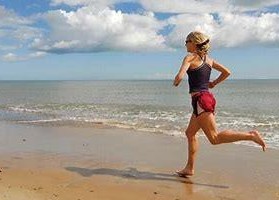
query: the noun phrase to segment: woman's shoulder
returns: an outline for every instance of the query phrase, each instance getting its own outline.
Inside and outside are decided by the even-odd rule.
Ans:
[[[196,61],[201,59],[201,57],[196,53],[190,53],[186,55],[184,59],[185,61],[189,63],[196,62],[198,62]],[[205,58],[205,62],[209,64],[211,66],[213,65],[214,59],[207,54]]]
[[[207,63],[212,67],[214,60],[213,58],[207,55],[206,56],[206,63]]]
[[[189,62],[190,62],[194,61],[197,57],[198,55],[194,53],[190,53],[186,55],[184,59],[188,61]]]

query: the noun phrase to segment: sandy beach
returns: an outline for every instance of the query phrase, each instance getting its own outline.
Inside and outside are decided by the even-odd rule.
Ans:
[[[225,200],[254,199],[260,200],[279,199],[279,154],[277,150],[269,149],[264,153],[260,148],[250,147],[234,144],[211,146],[204,138],[200,138],[200,147],[197,159],[196,174],[190,178],[181,178],[174,175],[174,171],[183,167],[186,160],[186,148],[185,139],[166,135],[146,133],[128,129],[121,129],[98,126],[94,127],[55,127],[5,123],[1,122],[0,127],[0,200],[63,199],[67,200],[108,199],[164,199],[168,200],[197,199],[221,199]]]

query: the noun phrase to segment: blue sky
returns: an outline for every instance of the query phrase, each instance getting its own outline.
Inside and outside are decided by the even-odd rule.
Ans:
[[[186,35],[193,30],[203,31],[211,37],[212,50],[210,55],[233,71],[231,78],[264,78],[270,79],[279,78],[279,24],[279,6],[278,1],[272,0],[252,2],[248,0],[239,1],[219,0],[202,1],[188,0],[166,0],[158,4],[157,0],[44,0],[0,0],[0,14],[1,18],[0,27],[0,80],[67,80],[124,79],[172,79],[176,74],[185,55],[184,42]]]

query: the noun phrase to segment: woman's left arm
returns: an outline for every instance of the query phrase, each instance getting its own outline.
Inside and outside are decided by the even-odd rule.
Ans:
[[[213,68],[218,71],[221,72],[221,73],[217,79],[211,82],[209,82],[209,88],[213,88],[218,84],[223,81],[231,74],[230,70],[221,64],[217,62],[214,59],[213,61],[212,68]]]

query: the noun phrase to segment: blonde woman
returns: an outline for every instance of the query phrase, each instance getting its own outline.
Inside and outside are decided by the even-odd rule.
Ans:
[[[174,86],[178,86],[186,73],[188,74],[189,92],[191,96],[192,100],[193,113],[185,133],[188,141],[188,161],[183,170],[176,171],[177,174],[184,177],[194,175],[194,167],[196,154],[198,146],[198,142],[196,136],[196,134],[201,128],[212,145],[215,145],[225,143],[229,143],[244,140],[249,140],[254,142],[261,146],[264,152],[266,148],[265,143],[257,130],[253,130],[249,132],[239,132],[230,130],[226,130],[219,132],[217,130],[214,113],[216,101],[213,95],[207,90],[215,87],[227,78],[230,74],[230,70],[207,55],[210,47],[209,42],[209,37],[200,32],[192,32],[186,37],[185,45],[189,54],[184,58],[180,69],[173,82]],[[217,70],[221,74],[214,81],[210,81],[211,69]]]

